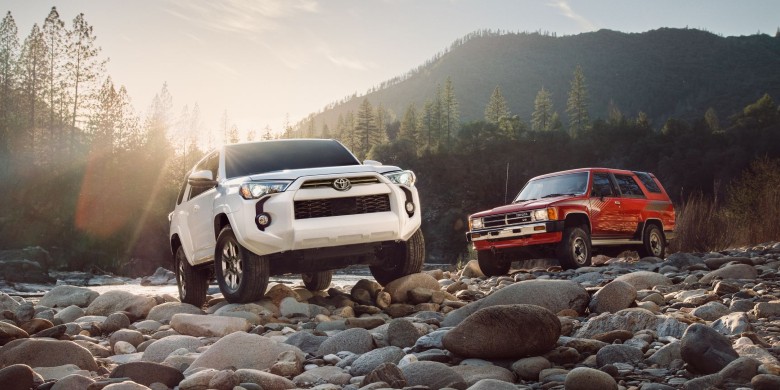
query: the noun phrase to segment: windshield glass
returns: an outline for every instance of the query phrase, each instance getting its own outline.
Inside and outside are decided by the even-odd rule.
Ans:
[[[514,202],[518,202],[565,195],[578,195],[583,194],[587,191],[588,176],[588,172],[580,172],[543,178],[532,180],[527,183],[515,199]]]
[[[231,145],[225,146],[225,170],[227,179],[238,177],[284,170],[327,167],[334,166],[360,165],[359,161],[341,144],[333,140],[280,140]]]

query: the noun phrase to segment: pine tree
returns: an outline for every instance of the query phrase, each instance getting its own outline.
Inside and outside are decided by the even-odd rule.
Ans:
[[[376,108],[375,119],[377,130],[379,136],[378,143],[380,143],[384,140],[388,138],[387,131],[387,126],[390,121],[390,114],[380,101]]]
[[[409,104],[404,114],[400,127],[400,139],[407,139],[413,142],[417,146],[419,146],[420,141],[419,120],[417,112],[414,104]]]
[[[552,129],[553,105],[551,93],[543,87],[537,93],[534,104],[534,111],[532,114],[532,121],[531,126],[533,131],[548,131]]]
[[[229,129],[228,132],[227,143],[232,144],[238,143],[240,141],[240,137],[238,129],[236,124],[232,124]]]
[[[382,141],[376,123],[373,107],[366,97],[361,104],[358,111],[355,126],[355,132],[358,140],[358,144],[354,151],[359,158],[365,158],[372,147]]]
[[[323,125],[322,131],[320,137],[320,138],[325,139],[331,139],[332,137],[329,127],[326,122],[326,124]]]
[[[21,110],[24,114],[22,119],[24,123],[24,135],[17,142],[19,150],[27,151],[28,164],[33,163],[38,163],[37,155],[40,147],[38,140],[40,133],[38,117],[42,115],[38,108],[44,101],[44,82],[48,68],[47,64],[46,47],[44,36],[38,25],[34,24],[29,36],[25,40],[22,46],[19,62],[18,62],[21,92]]]
[[[450,151],[452,139],[457,131],[459,123],[459,108],[451,78],[449,76],[445,82],[445,86],[441,96],[442,106],[442,126],[444,134],[443,143],[448,151],[449,149]]]
[[[170,154],[170,145],[167,137],[171,129],[173,123],[172,118],[173,100],[166,83],[164,83],[160,92],[155,95],[148,111],[149,113],[145,121],[144,127],[145,137],[145,148],[152,158],[164,159]]]
[[[16,23],[14,19],[9,11],[0,23],[0,173],[6,173],[9,169],[9,164],[4,160],[8,155],[9,142],[11,127],[11,118],[13,98],[12,95],[17,87],[16,61],[18,57],[19,46]]]
[[[496,86],[485,109],[485,121],[490,124],[499,125],[501,118],[505,118],[510,116],[510,112],[506,101],[502,94],[499,86]]]
[[[614,125],[618,125],[623,122],[623,115],[621,111],[615,102],[611,98],[607,106],[608,122]]]
[[[66,70],[72,93],[70,97],[72,104],[70,131],[70,152],[75,151],[77,123],[82,115],[81,109],[86,106],[85,102],[94,87],[94,83],[102,73],[106,61],[99,59],[100,47],[95,45],[96,37],[93,32],[93,28],[85,21],[83,12],[74,18],[72,29],[67,32],[67,57]]]
[[[52,8],[44,23],[43,28],[44,39],[47,46],[47,60],[49,68],[46,79],[46,91],[49,114],[47,126],[49,130],[49,135],[50,154],[55,154],[59,149],[62,138],[62,129],[65,119],[65,113],[59,110],[65,106],[63,99],[66,93],[63,87],[66,82],[65,77],[62,72],[64,68],[63,63],[66,58],[65,32],[65,23],[59,17],[56,7]]]
[[[712,132],[714,133],[722,131],[719,119],[717,113],[714,108],[710,107],[705,113],[704,117],[705,121]]]
[[[568,98],[566,112],[569,118],[569,131],[571,136],[575,137],[588,128],[589,124],[588,103],[588,99],[584,75],[581,66],[578,65],[575,69]]]

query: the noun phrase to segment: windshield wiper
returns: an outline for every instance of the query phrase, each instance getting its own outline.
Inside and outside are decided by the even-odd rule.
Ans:
[[[522,199],[516,200],[512,203],[517,203],[529,201],[535,200],[537,199],[534,198],[530,199]]]
[[[571,193],[567,193],[563,194],[557,193],[552,193],[554,194],[550,194],[543,196],[542,197],[542,198],[546,198],[562,196],[572,196],[577,194]]]

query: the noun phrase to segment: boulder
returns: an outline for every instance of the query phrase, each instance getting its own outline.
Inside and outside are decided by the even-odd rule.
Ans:
[[[651,289],[656,286],[667,286],[673,284],[671,280],[667,277],[665,275],[649,271],[635,271],[630,273],[622,275],[614,279],[614,281],[623,281],[633,286],[636,290]]]
[[[170,322],[171,327],[179,333],[196,337],[221,337],[236,332],[246,332],[251,328],[251,324],[244,318],[219,316],[210,316],[190,314],[183,314],[174,314]]]
[[[87,288],[67,285],[59,285],[46,293],[40,300],[39,305],[50,307],[67,307],[73,305],[83,308],[89,306],[100,294],[97,292]]]
[[[431,389],[452,388],[461,390],[465,390],[467,386],[462,376],[456,372],[450,367],[440,362],[428,361],[416,361],[400,367],[402,372],[407,379],[407,386],[426,386]]]
[[[145,318],[149,312],[157,303],[155,299],[151,297],[133,294],[129,292],[117,290],[113,290],[101,294],[90,303],[86,310],[87,316],[107,316],[115,312],[122,311],[130,314],[132,320]]]
[[[757,271],[752,265],[740,264],[732,264],[734,265],[729,265],[710,272],[703,276],[698,282],[702,284],[709,284],[714,281],[720,279],[724,280],[733,279],[755,279],[757,276]]]
[[[36,387],[35,380],[34,381],[36,375],[28,365],[22,364],[13,364],[0,369],[0,384],[3,384],[3,390],[29,390]]]
[[[483,365],[459,365],[451,367],[457,373],[461,375],[468,386],[471,386],[482,380],[489,379],[498,380],[507,383],[512,383],[515,379],[513,372],[505,368],[491,364]]]
[[[498,305],[526,304],[540,306],[545,308],[554,313],[567,309],[573,309],[580,314],[584,313],[590,299],[586,290],[579,284],[571,281],[559,280],[527,280],[507,286],[484,298],[448,313],[442,323],[443,327],[455,326],[467,317],[478,310],[486,307]]]
[[[566,390],[618,390],[618,385],[614,378],[605,372],[596,369],[585,367],[577,367],[569,372],[566,376],[564,386]]]
[[[151,309],[145,319],[157,321],[161,323],[167,323],[171,321],[173,315],[181,313],[187,314],[200,315],[206,314],[201,309],[191,304],[178,302],[167,302],[155,306]]]
[[[143,353],[142,360],[150,362],[162,363],[172,352],[183,348],[191,352],[196,352],[198,348],[204,346],[204,342],[202,340],[192,336],[184,335],[171,335],[155,341],[147,346]]]
[[[297,386],[290,380],[284,377],[263,371],[254,369],[239,369],[235,371],[241,383],[254,383],[260,385],[262,389],[295,389]]]
[[[108,377],[113,378],[129,378],[135,382],[148,386],[155,382],[162,383],[171,388],[177,386],[184,378],[181,372],[174,368],[159,363],[149,362],[129,362],[131,363],[122,364],[113,369]]]
[[[428,274],[422,273],[417,273],[405,276],[404,276],[389,283],[384,287],[384,291],[390,294],[392,303],[404,303],[408,301],[408,293],[415,288],[424,288],[434,290],[439,290],[440,288],[438,281]]]
[[[680,349],[681,357],[687,364],[700,373],[711,374],[718,372],[731,362],[739,357],[739,356],[732,346],[729,339],[711,327],[701,324],[692,324],[686,330],[681,340]]]
[[[348,384],[352,376],[340,368],[333,366],[320,366],[307,371],[293,378],[293,383],[300,387],[308,388],[315,384],[328,383],[340,386]]]
[[[2,321],[0,321],[0,347],[14,340],[28,338],[29,336],[28,332],[18,327]]]
[[[404,351],[400,348],[395,346],[387,346],[389,347],[378,348],[360,355],[352,364],[350,372],[351,376],[362,376],[368,374],[381,365],[385,363],[390,363],[397,364],[405,355]]]
[[[637,294],[636,288],[631,284],[627,282],[619,280],[614,280],[597,291],[593,296],[589,305],[589,309],[591,313],[598,313],[607,312],[614,313],[620,310],[630,307],[636,298]]]
[[[358,354],[366,353],[374,349],[374,342],[373,337],[368,330],[361,328],[353,328],[341,331],[325,340],[320,346],[316,355],[323,356],[343,351],[346,351]]]
[[[267,337],[243,332],[235,332],[223,337],[213,344],[196,359],[183,374],[188,375],[204,368],[222,369],[232,367],[237,369],[244,368],[259,370],[269,370],[282,352],[293,350],[303,359],[303,352],[297,348],[287,344],[279,343]]]
[[[550,311],[540,306],[522,304],[489,306],[479,310],[461,322],[444,336],[443,343],[446,349],[460,356],[489,359],[501,359],[540,355],[552,349],[561,334],[561,326],[557,316]]]
[[[98,367],[94,358],[88,350],[71,341],[66,341],[43,338],[37,339],[22,339],[12,341],[0,348],[0,366],[4,366],[12,364],[25,364],[31,367],[48,367],[59,366],[67,364],[74,364],[82,369],[92,371],[97,371]]]

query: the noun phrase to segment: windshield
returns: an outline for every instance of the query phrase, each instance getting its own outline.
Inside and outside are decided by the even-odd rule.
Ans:
[[[519,202],[565,195],[578,195],[583,194],[587,191],[588,176],[588,172],[579,172],[577,173],[565,174],[532,180],[527,183],[515,199],[514,202]]]
[[[360,165],[359,161],[341,144],[333,140],[277,140],[231,145],[225,146],[225,170],[227,179],[238,177],[284,170],[327,167],[334,166]]]

